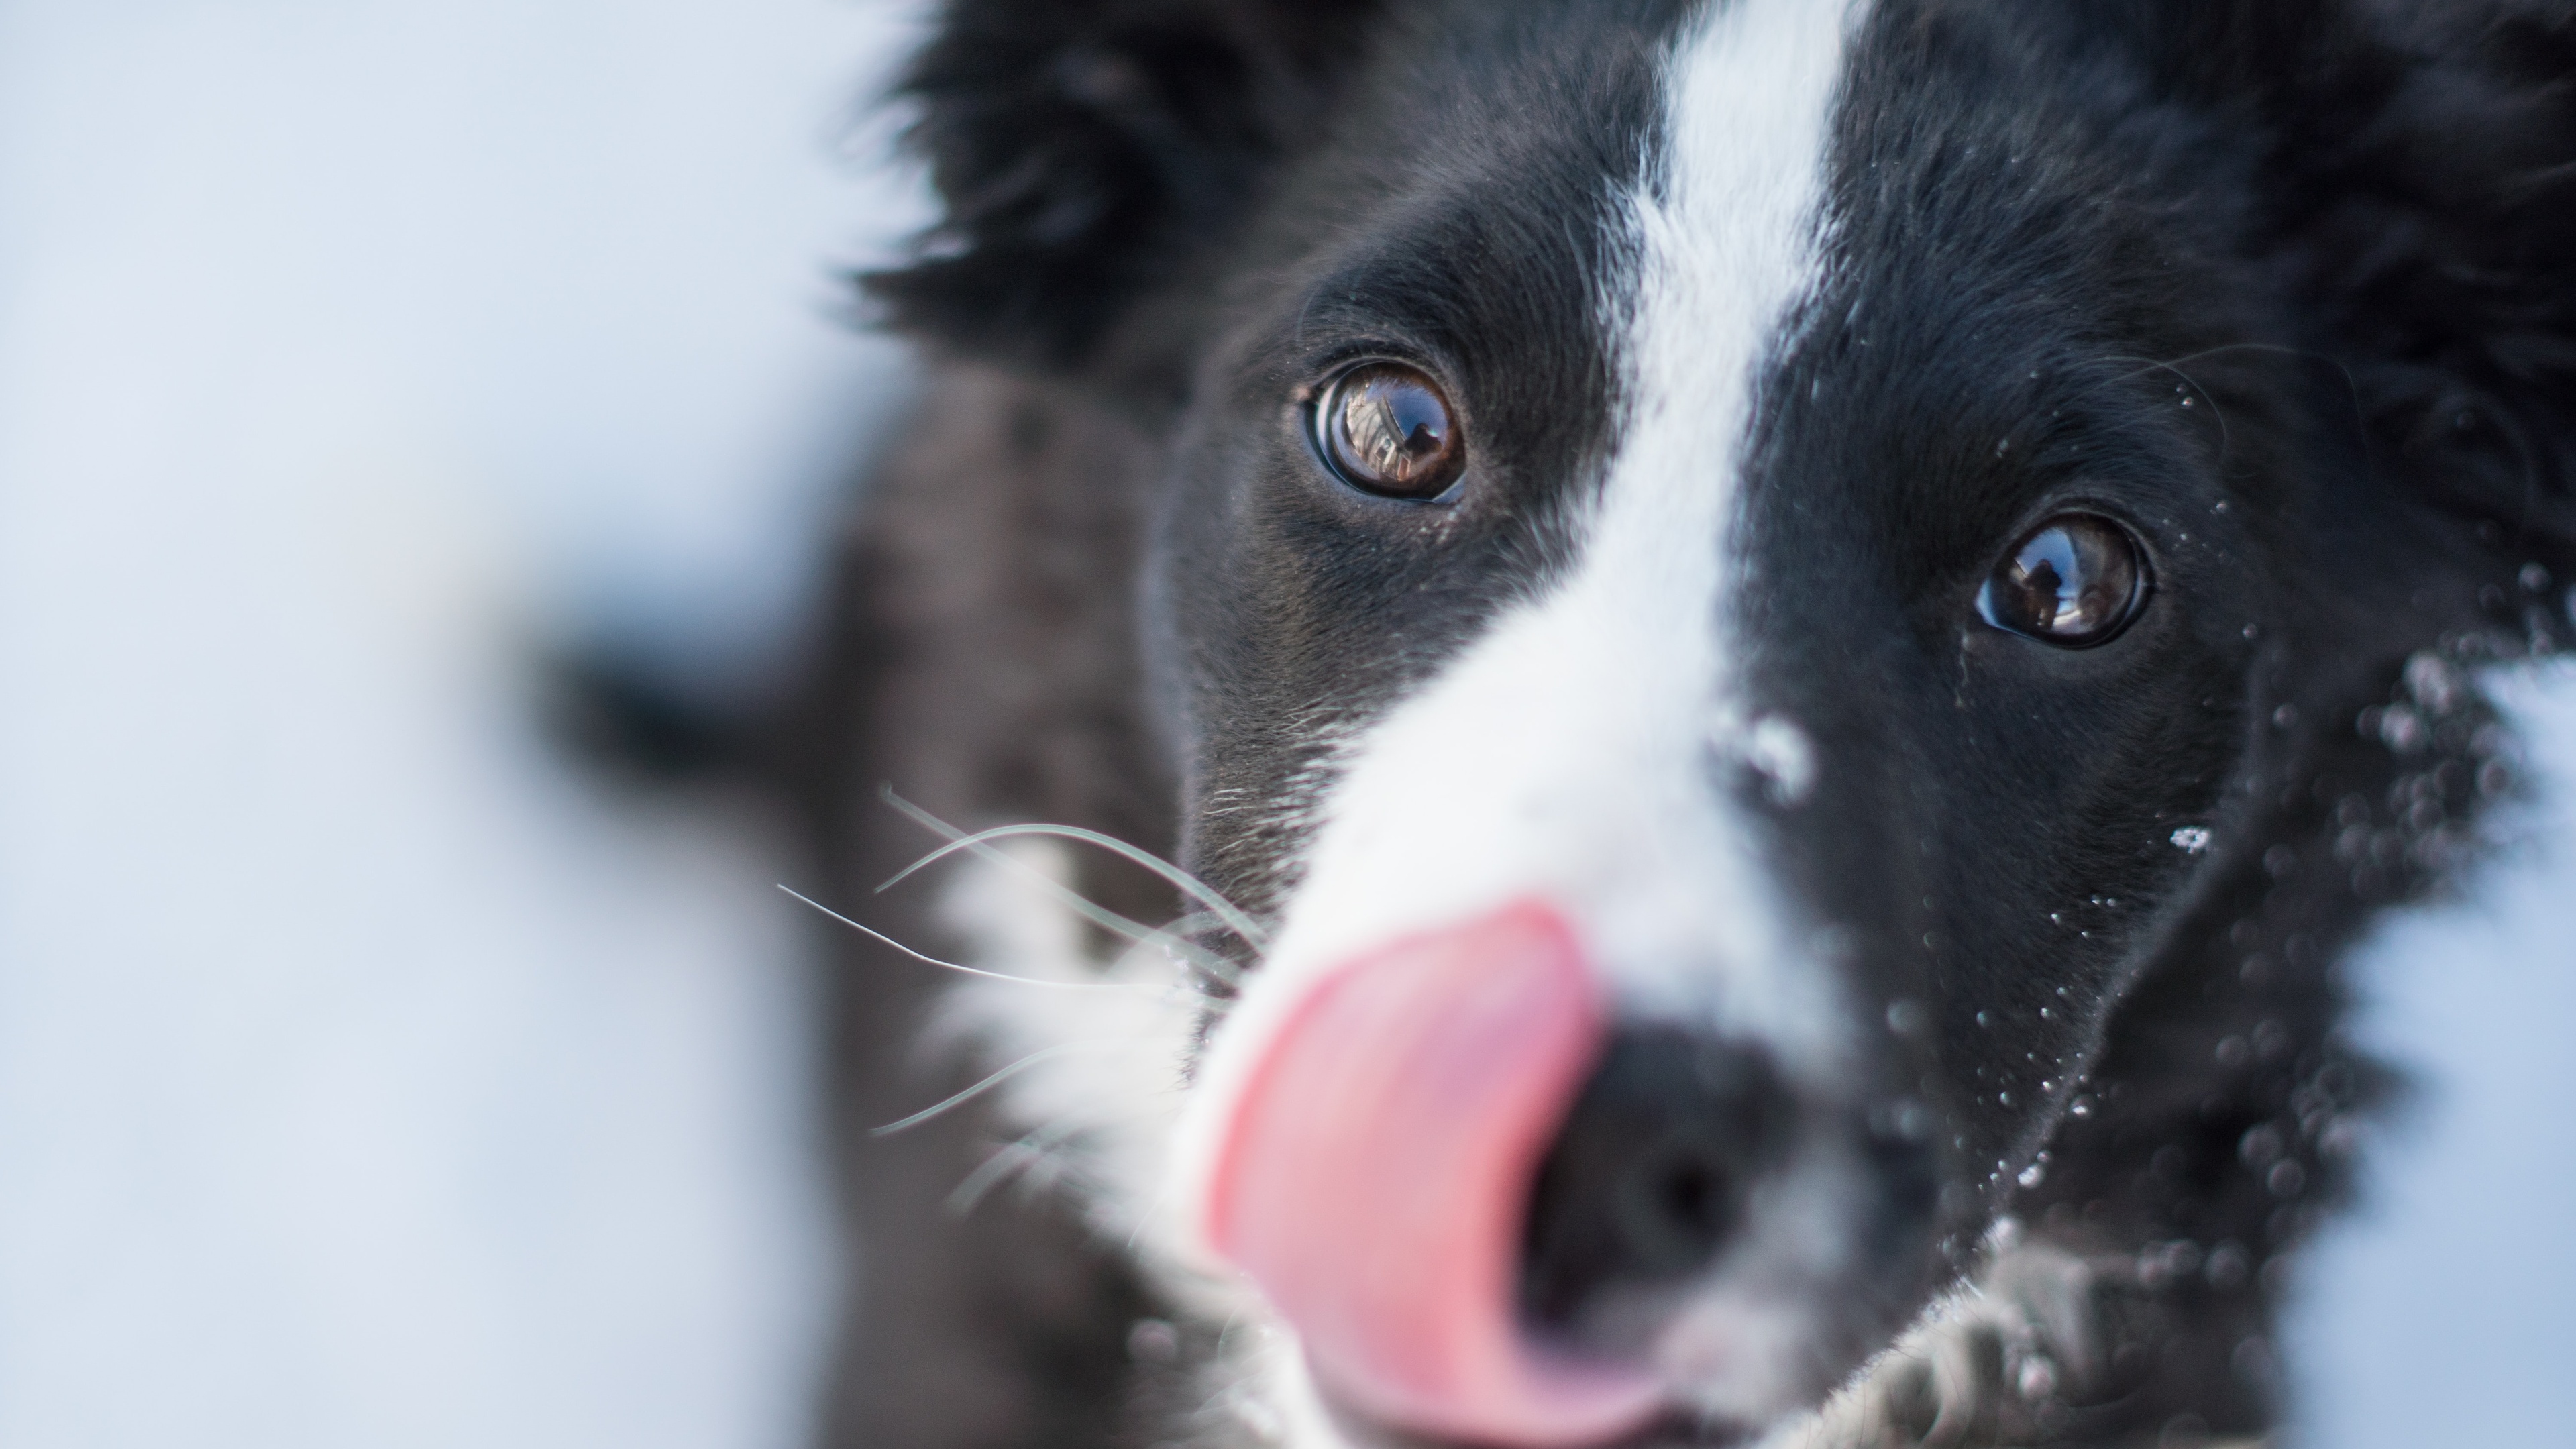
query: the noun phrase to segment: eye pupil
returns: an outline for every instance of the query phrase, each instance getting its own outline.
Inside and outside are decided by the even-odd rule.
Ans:
[[[2024,538],[1989,578],[1979,600],[1980,614],[1995,627],[2063,647],[2082,647],[2107,642],[2129,624],[2143,602],[2145,575],[2138,549],[2127,532],[2109,520],[2087,514],[2068,514],[2049,520]]]
[[[1371,363],[1351,370],[1332,385],[1317,412],[1319,444],[1333,470],[1354,487],[1376,495],[1420,501],[1437,498],[1454,484],[1465,468],[1465,450],[1449,403],[1437,384],[1419,369],[1397,363]]]

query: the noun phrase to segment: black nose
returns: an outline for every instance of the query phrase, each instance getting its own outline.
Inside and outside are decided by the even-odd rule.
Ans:
[[[1530,1204],[1520,1280],[1521,1310],[1542,1329],[1572,1332],[1606,1289],[1655,1287],[1683,1280],[1707,1265],[1739,1224],[1753,1177],[1786,1157],[1793,1124],[1793,1105],[1765,1054],[1675,1028],[1656,1026],[1617,1032],[1540,1167]]]

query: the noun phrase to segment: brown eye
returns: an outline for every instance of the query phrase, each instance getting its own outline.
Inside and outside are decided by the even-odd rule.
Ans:
[[[1980,614],[1993,626],[2061,647],[2078,648],[2103,643],[2117,635],[2135,616],[2145,597],[2145,572],[2137,546],[2124,528],[2091,514],[2065,514],[2049,520],[2023,539],[1987,580],[1979,599]]]
[[[1316,412],[1319,447],[1333,470],[1352,487],[1380,496],[1418,501],[1432,500],[1447,492],[1465,470],[1465,445],[1447,397],[1427,374],[1408,365],[1381,362],[1361,365],[1340,376],[1326,392]]]

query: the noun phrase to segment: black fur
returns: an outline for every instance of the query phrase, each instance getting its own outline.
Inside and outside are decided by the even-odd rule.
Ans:
[[[2124,1444],[2168,1432],[2258,1433],[2283,1410],[2268,1341],[2289,1250],[2347,1194],[2353,1126],[2385,1079],[2339,1039],[2337,960],[2381,908],[2436,891],[2478,854],[2477,818],[2514,788],[2513,749],[2465,671],[2561,647],[2576,541],[2576,10],[2507,0],[2132,0],[2094,5],[1883,0],[1856,49],[1835,135],[1836,265],[1796,351],[1778,362],[1749,470],[1758,699],[1808,723],[1827,765],[1813,805],[1767,815],[1786,879],[1851,936],[1867,1000],[1926,1011],[1874,1068],[1948,1122],[1941,1200],[1922,1245],[1897,1234],[1881,1299],[1849,1309],[1849,1368],[1977,1256],[1998,1218],[2094,1264],[2100,1353],[2033,1373],[2030,1343],[1986,1342],[1976,1442]],[[916,265],[868,280],[890,317],[947,358],[913,440],[877,478],[852,539],[801,752],[822,872],[846,891],[891,872],[913,844],[872,802],[886,780],[952,819],[1086,824],[1168,851],[1257,911],[1276,910],[1306,823],[1227,806],[1276,796],[1315,759],[1319,723],[1372,718],[1563,552],[1562,511],[1605,446],[1616,383],[1593,326],[1605,196],[1648,162],[1650,60],[1681,4],[954,0],[906,87],[949,212]],[[848,1446],[1201,1443],[1200,1329],[1132,1332],[1167,1314],[1136,1274],[1044,1198],[997,1200],[958,1222],[937,1205],[978,1158],[979,1118],[872,1145],[856,1133],[924,1099],[907,1050],[929,982],[865,947],[850,947],[836,1043],[860,1278],[829,1437]],[[1480,489],[1436,540],[1404,511],[1321,483],[1290,399],[1355,354],[1414,356],[1452,381],[1479,449]],[[1964,600],[2024,523],[2072,500],[2118,513],[2146,538],[2158,580],[2151,611],[2113,647],[2058,653],[1965,625]],[[1932,1432],[1933,1388],[1897,1374],[1884,1391],[1902,1432]],[[932,922],[880,904],[870,923],[926,942]],[[1088,884],[1150,914],[1151,888],[1107,877]],[[2206,858],[2169,843],[2191,824],[2215,830]]]

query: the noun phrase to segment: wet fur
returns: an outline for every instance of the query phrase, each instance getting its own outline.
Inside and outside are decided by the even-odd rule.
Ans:
[[[2120,147],[2153,165],[2063,187],[2138,208],[2128,278],[2151,353],[2243,467],[2344,481],[2331,546],[2251,535],[2273,572],[2249,581],[2250,663],[2210,726],[2252,738],[2241,774],[2205,783],[2218,836],[2188,899],[2163,914],[2069,1110],[2011,1149],[1979,1191],[1997,1231],[1959,1246],[1956,1264],[1986,1287],[1928,1319],[1804,1436],[1817,1445],[2152,1442],[2165,1428],[2261,1434],[2283,1409],[2270,1335],[2293,1249],[2348,1195],[2353,1147],[2386,1079],[2340,1040],[2337,962],[2380,910],[2436,891],[2476,857],[2478,817],[2514,790],[2514,752],[2467,671],[2556,647],[2576,557],[2576,163],[2576,25],[2563,5],[2141,4],[2091,7],[1886,5],[1890,49],[1973,94],[2017,79],[1988,70],[1999,27],[2137,88]],[[956,0],[910,87],[950,217],[923,264],[875,280],[888,314],[939,356],[909,434],[875,473],[851,530],[799,740],[797,787],[830,903],[925,948],[975,949],[933,890],[865,893],[929,843],[875,798],[883,781],[963,825],[1043,820],[1097,828],[1187,861],[1262,910],[1278,904],[1312,749],[1189,755],[1140,624],[1147,531],[1234,274],[1295,249],[1255,220],[1290,160],[1328,136],[1350,53],[1436,6]],[[857,1449],[1258,1443],[1276,1411],[1234,1397],[1247,1347],[1150,1277],[1042,1171],[952,1212],[951,1193],[1027,1127],[998,1095],[893,1139],[865,1136],[995,1064],[921,1047],[942,981],[881,947],[833,936],[834,1095],[857,1272],[824,1438]],[[1904,205],[1879,207],[1853,254],[1906,256],[2019,223],[2050,231],[1962,155]],[[1146,921],[1177,913],[1168,892],[1131,871],[1071,855],[1081,888]],[[1592,5],[1602,27],[1644,23],[1665,6]],[[2166,294],[2174,246],[2212,295]],[[1889,316],[1872,340],[1943,356]],[[1287,689],[1270,728],[1312,739]],[[986,1039],[1013,1045],[1009,1008],[977,1018]],[[1075,932],[1088,962],[1115,960],[1111,941]],[[1926,413],[1950,406],[1943,377],[1926,372]],[[2123,930],[2116,904],[2068,929]]]

